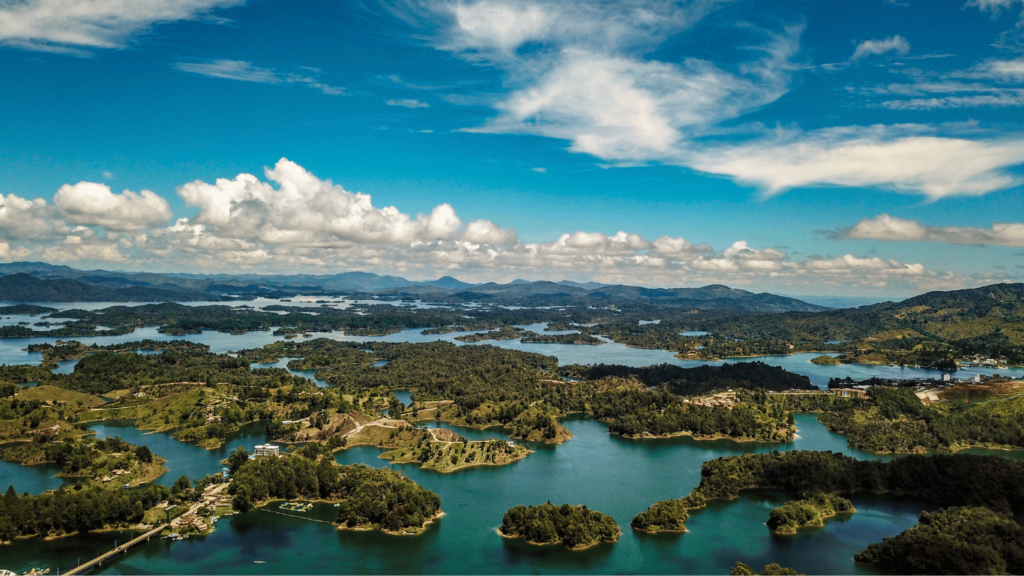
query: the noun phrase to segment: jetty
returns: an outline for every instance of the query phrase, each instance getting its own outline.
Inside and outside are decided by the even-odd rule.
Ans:
[[[128,549],[136,545],[147,541],[152,537],[157,535],[164,529],[168,527],[167,524],[163,524],[127,542],[116,547],[112,550],[78,566],[66,572],[66,576],[70,576],[85,573],[97,566],[101,565],[105,562],[110,560],[119,554],[126,553]]]

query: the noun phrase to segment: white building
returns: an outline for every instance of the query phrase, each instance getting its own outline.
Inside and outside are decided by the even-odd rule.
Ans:
[[[949,373],[944,373],[942,377],[942,381],[947,382],[951,381],[951,377]]]
[[[273,456],[277,457],[280,456],[279,446],[268,444],[263,445],[256,445],[254,455],[255,457],[268,456]]]

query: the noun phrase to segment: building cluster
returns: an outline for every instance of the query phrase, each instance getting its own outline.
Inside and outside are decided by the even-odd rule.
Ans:
[[[686,403],[690,403],[699,406],[715,408],[719,407],[731,410],[739,403],[739,399],[733,391],[716,394],[708,397],[691,398],[682,400]]]

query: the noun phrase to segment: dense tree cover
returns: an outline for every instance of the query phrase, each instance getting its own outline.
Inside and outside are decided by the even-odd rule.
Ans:
[[[633,367],[603,364],[586,366],[569,365],[558,368],[558,373],[571,378],[595,380],[611,376],[617,378],[634,378],[649,387],[664,387],[678,395],[696,395],[730,389],[761,389],[775,391],[783,391],[792,389],[815,390],[808,377],[786,371],[779,367],[773,367],[761,362],[741,362],[716,366],[709,365],[687,368],[666,364],[643,367]]]
[[[101,351],[116,352],[147,350],[191,350],[204,351],[209,349],[209,345],[184,340],[160,341],[148,339],[123,343],[106,345],[91,344],[87,346],[78,341],[59,342],[55,344],[46,343],[30,344],[27,348],[28,352],[43,353],[43,364],[50,364],[65,360],[78,358]]]
[[[984,507],[953,507],[935,512],[922,512],[918,525],[880,543],[872,544],[855,555],[855,560],[895,574],[1024,574],[1024,528],[1012,519]]]
[[[733,410],[696,405],[671,392],[649,390],[633,380],[623,382],[613,376],[618,373],[631,374],[631,369],[613,366],[595,372],[603,377],[601,381],[565,382],[548,374],[558,362],[551,357],[487,346],[456,346],[441,342],[414,344],[372,343],[358,344],[317,339],[299,343],[273,344],[276,355],[307,357],[289,364],[295,368],[323,368],[317,375],[343,391],[355,391],[369,387],[414,390],[413,418],[420,417],[427,401],[449,400],[453,401],[428,413],[437,418],[471,426],[505,425],[516,429],[517,437],[530,437],[536,430],[547,441],[564,434],[557,426],[552,430],[549,418],[572,412],[586,412],[606,422],[612,432],[628,435],[652,434],[658,436],[683,433],[704,437],[726,436],[767,441],[785,441],[793,437],[791,417],[762,393],[744,394]],[[697,368],[692,377],[686,369],[664,366],[642,373],[650,383],[665,383],[664,377],[693,383],[693,388],[714,388],[743,383],[753,387],[760,378],[777,386],[807,385],[805,376],[792,380],[780,369],[754,363],[708,371]],[[541,404],[552,409],[544,414],[520,417],[532,407]],[[587,376],[588,367],[576,367],[564,373]],[[389,364],[374,368],[369,358],[387,359]],[[714,380],[714,384],[700,384],[703,375]],[[362,351],[363,347],[373,351],[373,355]]]
[[[648,532],[683,532],[687,531],[685,522],[688,518],[688,510],[698,506],[692,506],[684,499],[677,500],[665,500],[656,502],[646,510],[636,515],[631,522],[631,526],[635,529]]]
[[[566,504],[556,506],[548,502],[541,505],[528,507],[520,505],[510,509],[504,515],[500,529],[503,535],[513,537],[524,537],[529,542],[537,544],[562,543],[572,549],[585,549],[602,542],[616,542],[621,532],[613,518],[602,513],[588,509],[585,505],[573,506]]]
[[[691,494],[680,501],[681,506],[666,508],[657,503],[637,517],[642,522],[641,527],[654,525],[652,519],[641,519],[644,514],[656,512],[660,524],[667,524],[668,511],[703,507],[706,501],[737,498],[741,490],[757,488],[779,489],[797,495],[812,492],[836,493],[848,495],[860,492],[884,492],[912,496],[943,506],[984,506],[999,512],[1024,514],[1024,464],[992,456],[981,456],[962,454],[925,456],[913,455],[889,461],[860,460],[830,452],[800,451],[776,452],[719,458],[705,462],[702,467],[700,484]]]
[[[604,345],[606,341],[584,332],[577,332],[566,334],[540,334],[528,331],[523,334],[521,342],[526,344],[533,343],[550,343],[580,345]]]
[[[787,567],[783,567],[777,563],[772,563],[765,566],[760,573],[762,576],[799,576],[800,574],[797,570]],[[730,576],[753,576],[757,574],[752,567],[742,562],[737,561],[730,571]]]
[[[28,495],[18,496],[11,486],[0,500],[0,541],[9,541],[16,537],[32,535],[45,536],[87,531],[114,526],[124,526],[141,521],[145,511],[168,497],[170,493],[166,487],[153,485],[142,488],[107,490],[97,487],[83,488],[78,484],[74,489],[62,489],[36,496]]]
[[[440,496],[419,486],[402,474],[388,469],[375,469],[361,465],[339,466],[326,457],[318,462],[294,455],[287,455],[280,458],[256,458],[241,465],[233,476],[228,490],[234,497],[234,507],[242,512],[259,502],[274,499],[322,499],[339,501],[338,523],[346,527],[377,526],[389,532],[400,532],[409,529],[420,529],[440,512]]]
[[[699,437],[727,436],[734,438],[778,442],[792,440],[795,430],[792,418],[779,404],[772,402],[764,392],[739,394],[740,401],[731,409],[693,404],[670,392],[629,389],[619,389],[596,395],[591,401],[590,414],[607,423],[610,431],[628,436],[650,435],[659,436],[686,433]]]
[[[795,533],[800,527],[823,526],[824,519],[840,513],[850,513],[857,512],[850,501],[837,495],[819,492],[805,494],[800,500],[788,502],[780,507],[773,508],[769,515],[767,523],[768,527],[780,533]]]
[[[222,383],[238,386],[273,388],[286,386],[313,387],[307,379],[293,376],[285,370],[274,368],[251,370],[247,360],[223,354],[211,354],[203,347],[183,346],[166,350],[160,354],[144,355],[131,353],[99,352],[85,356],[76,365],[72,374],[57,374],[41,375],[40,383],[95,394],[103,394],[115,390],[156,384],[182,382],[202,382],[210,385]]]
[[[928,450],[941,451],[953,450],[972,445],[991,445],[1024,447],[1024,423],[1017,416],[1024,403],[1024,397],[1013,397],[972,404],[944,403],[925,406],[911,389],[876,386],[868,389],[869,401],[833,400],[819,419],[828,429],[845,435],[851,447],[880,452],[908,452]]]
[[[19,305],[4,306],[0,306],[0,315],[30,315],[34,316],[49,313],[54,313],[58,311],[57,309],[43,306],[28,304],[17,304]]]

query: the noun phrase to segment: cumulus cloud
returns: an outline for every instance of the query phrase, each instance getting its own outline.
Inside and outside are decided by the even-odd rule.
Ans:
[[[219,179],[213,184],[196,181],[180,187],[177,193],[190,205],[201,208],[193,222],[204,225],[225,237],[255,238],[274,243],[328,245],[340,242],[411,242],[417,239],[428,240],[450,232],[453,224],[454,213],[440,205],[430,216],[419,215],[415,220],[393,207],[374,208],[369,195],[349,192],[329,181],[320,180],[295,163],[282,158],[274,167],[265,171],[267,179],[278,184],[278,189],[250,174],[241,174],[232,180]]]
[[[910,49],[910,43],[900,35],[896,35],[891,37],[883,39],[875,39],[863,41],[857,45],[851,59],[855,61],[871,55],[882,55],[891,52],[901,55],[906,55]]]
[[[1018,247],[1024,247],[1024,223],[995,223],[989,228],[965,227],[940,227],[925,225],[913,220],[897,218],[885,213],[871,219],[863,219],[853,226],[839,231],[834,236],[838,238],[867,239],[890,241],[923,241],[956,244],[985,244]]]
[[[694,166],[706,172],[725,175],[761,187],[767,195],[775,195],[796,187],[840,185],[854,187],[877,187],[905,193],[922,193],[934,200],[951,196],[975,196],[1017,185],[1021,179],[1005,170],[1024,161],[1024,138],[988,141],[938,137],[926,134],[927,128],[910,126],[896,127],[877,126],[838,129],[825,129],[804,133],[780,133],[776,138],[696,153],[692,156]]]
[[[651,241],[634,232],[573,231],[546,242],[522,242],[514,231],[488,220],[463,221],[452,206],[442,202],[427,214],[409,215],[394,207],[374,207],[371,197],[318,177],[284,157],[258,177],[247,173],[210,182],[193,181],[178,188],[179,196],[198,212],[163,226],[170,213],[166,201],[147,191],[114,193],[104,185],[85,182],[59,188],[52,204],[42,199],[29,200],[12,195],[0,198],[0,260],[35,258],[59,262],[125,262],[166,270],[306,272],[358,269],[407,274],[417,277],[456,273],[465,278],[486,280],[507,277],[573,278],[648,285],[672,285],[720,283],[741,286],[771,282],[782,288],[835,285],[845,289],[883,286],[892,281],[934,287],[942,276],[919,265],[847,255],[830,259],[797,260],[777,248],[752,246],[742,239],[721,250],[676,236],[664,236]]]
[[[115,48],[123,46],[128,39],[158,23],[195,19],[217,9],[241,4],[245,0],[24,0],[4,3],[0,8],[0,42],[20,48],[43,51],[84,54],[74,47],[98,48]]]
[[[80,182],[74,185],[63,185],[54,196],[54,203],[69,222],[91,226],[102,226],[110,230],[121,231],[140,230],[168,221],[171,217],[171,210],[168,202],[154,192],[147,190],[137,193],[127,190],[119,194],[112,193],[108,185],[86,182]]]

